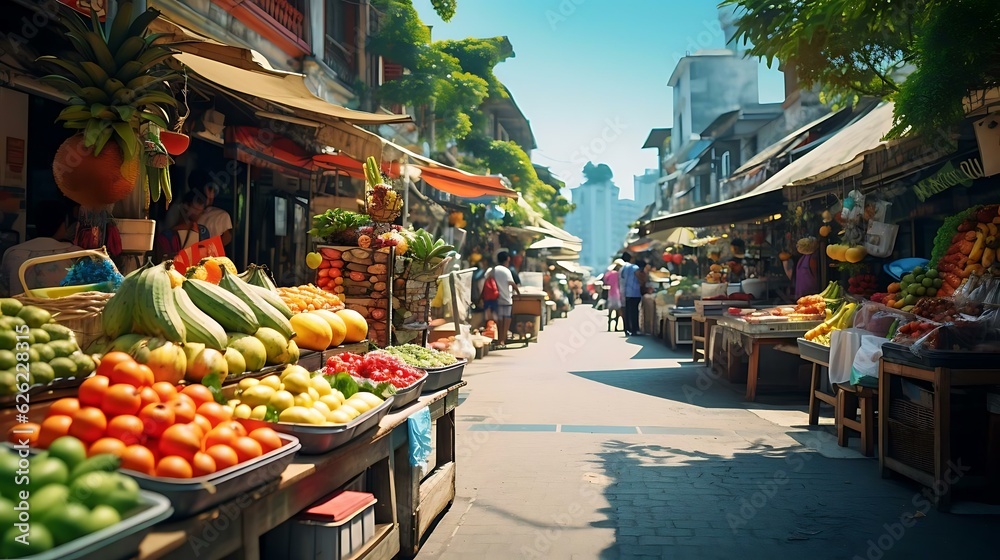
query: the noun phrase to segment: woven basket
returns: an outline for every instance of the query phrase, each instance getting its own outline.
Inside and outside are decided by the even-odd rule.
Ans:
[[[47,310],[62,325],[74,331],[79,347],[85,350],[94,341],[104,335],[101,319],[106,302],[115,294],[95,291],[82,292],[59,298],[46,298],[34,297],[30,289],[26,286],[25,273],[30,267],[49,262],[54,262],[88,256],[111,261],[106,252],[102,250],[86,250],[62,254],[52,255],[30,259],[24,262],[18,272],[25,293],[14,297],[26,305],[30,305]]]

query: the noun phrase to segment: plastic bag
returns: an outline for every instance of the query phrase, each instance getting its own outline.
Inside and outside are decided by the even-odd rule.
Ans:
[[[407,420],[409,436],[409,461],[411,467],[424,468],[433,450],[431,439],[431,421],[429,409],[425,407],[410,416]]]
[[[862,329],[872,334],[885,337],[888,333],[893,322],[897,321],[903,323],[912,319],[912,315],[886,306],[882,304],[866,300],[862,304],[854,316],[854,322],[853,326],[858,329]]]
[[[910,347],[911,352],[919,356],[928,351],[945,351],[1000,352],[1000,311],[996,308],[991,308],[977,317],[962,315],[957,316],[953,321],[924,329]]]
[[[447,348],[448,353],[458,358],[463,358],[469,361],[474,360],[476,352],[475,347],[472,341],[471,329],[469,325],[460,325],[460,331],[453,342]]]
[[[851,378],[853,363],[861,344],[862,336],[868,336],[867,331],[855,328],[836,330],[831,333],[831,343],[829,373],[829,378],[831,385],[848,382]]]
[[[860,384],[861,378],[865,377],[878,378],[879,362],[882,355],[882,344],[886,342],[885,338],[879,336],[869,335],[863,335],[861,338],[861,344],[854,358],[852,365],[850,379],[853,385]]]

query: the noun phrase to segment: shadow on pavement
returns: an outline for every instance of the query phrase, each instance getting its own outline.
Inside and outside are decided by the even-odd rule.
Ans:
[[[615,529],[615,544],[600,553],[602,559],[645,557],[714,559],[747,558],[871,559],[910,558],[995,558],[996,550],[991,543],[996,527],[988,516],[953,516],[935,511],[916,487],[892,480],[882,480],[871,462],[833,460],[797,446],[781,448],[753,443],[731,457],[658,445],[636,444],[612,440],[597,454],[610,483],[603,491],[609,506],[601,511],[608,519],[592,522],[590,526]]]
[[[706,408],[746,408],[742,396],[744,392],[744,385],[732,383],[716,376],[700,364],[682,364],[675,367],[665,368],[627,369],[627,364],[623,364],[623,368],[614,370],[580,371],[568,372],[581,378],[626,390]],[[764,407],[779,405],[806,405],[807,396],[803,394],[758,394],[758,402],[752,405]]]

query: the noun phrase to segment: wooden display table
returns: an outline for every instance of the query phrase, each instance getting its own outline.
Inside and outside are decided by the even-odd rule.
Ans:
[[[754,332],[746,321],[737,318],[721,315],[718,319],[718,325],[732,331],[740,336],[743,342],[743,346],[749,357],[749,362],[747,372],[747,384],[745,400],[754,401],[756,396],[759,374],[760,353],[763,348],[789,344],[805,334],[808,330],[816,326],[820,322],[804,321],[794,325],[783,323],[768,326],[771,330],[767,332]]]
[[[952,388],[966,386],[984,386],[1000,384],[1000,369],[961,369],[920,367],[888,361],[883,356],[879,365],[879,439],[878,444],[880,473],[887,478],[892,470],[934,490],[938,509],[946,511],[950,506],[954,479],[965,474],[952,472],[952,443],[950,439],[952,422]],[[913,461],[908,461],[892,451],[900,448],[890,428],[893,398],[900,396],[893,393],[893,378],[911,379],[931,383],[934,389],[929,413],[932,419],[929,427],[931,443],[928,447],[932,457],[916,457],[927,461],[929,468],[922,468]],[[904,427],[909,430],[927,433],[926,429]],[[939,496],[939,489],[943,489]]]
[[[165,558],[192,559],[240,558],[254,560],[261,558],[261,536],[334,491],[361,477],[366,491],[375,495],[378,501],[375,507],[376,535],[351,559],[389,560],[399,554],[410,557],[416,553],[420,539],[432,522],[453,500],[455,489],[455,409],[458,404],[458,391],[465,381],[444,390],[423,396],[411,406],[386,416],[378,428],[325,455],[297,456],[278,480],[195,517],[156,526],[141,544],[139,558],[145,560]],[[437,428],[436,468],[421,482],[408,462],[408,417],[427,407]]]
[[[711,334],[712,327],[717,323],[717,317],[695,313],[691,318],[692,361],[697,363],[702,356],[707,364],[711,361],[711,357],[708,352],[708,341]]]

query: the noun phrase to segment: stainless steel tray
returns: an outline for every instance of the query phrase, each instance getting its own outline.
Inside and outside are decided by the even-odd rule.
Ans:
[[[428,379],[428,373],[425,373],[420,379],[406,388],[397,391],[394,395],[394,401],[390,410],[397,410],[405,407],[416,401],[420,394],[425,383]]]
[[[187,479],[156,477],[128,470],[121,471],[134,478],[142,489],[160,494],[169,499],[174,509],[170,519],[185,518],[204,511],[229,500],[241,494],[279,478],[301,446],[297,437],[282,434],[278,434],[286,443],[280,448],[267,453],[256,459],[230,467],[209,475]]]
[[[830,358],[830,347],[810,341],[800,337],[797,341],[800,354],[803,358],[807,358],[816,361],[829,364]]]
[[[366,412],[347,424],[341,425],[315,425],[284,423],[273,423],[260,420],[246,419],[237,420],[250,430],[260,427],[269,427],[279,432],[293,436],[298,440],[301,446],[299,451],[305,455],[323,454],[351,441],[354,437],[378,425],[388,412],[394,401],[394,394],[380,405]]]
[[[428,378],[422,389],[424,393],[434,392],[445,388],[455,384],[461,381],[467,361],[461,360],[454,364],[440,368],[426,369]]]

